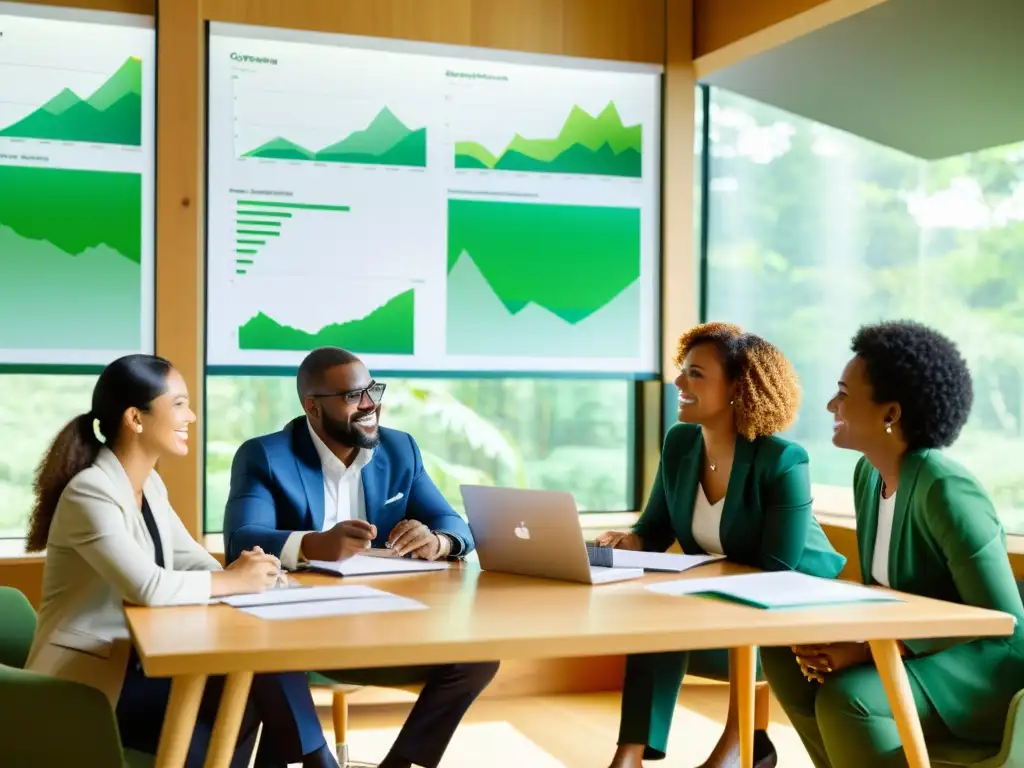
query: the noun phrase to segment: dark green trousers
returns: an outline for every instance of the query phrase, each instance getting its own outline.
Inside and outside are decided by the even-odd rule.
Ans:
[[[706,650],[633,655],[627,657],[623,688],[619,738],[618,744],[645,744],[644,760],[657,760],[665,757],[669,732],[681,685],[687,670],[701,677],[719,680],[729,680],[728,650]]]
[[[765,675],[775,696],[783,708],[817,768],[906,768],[907,764],[893,715],[880,678],[873,664],[860,665],[826,677],[825,684],[806,681],[790,648],[761,648],[760,653]],[[947,740],[953,737],[913,675],[909,675],[910,684],[926,740]]]

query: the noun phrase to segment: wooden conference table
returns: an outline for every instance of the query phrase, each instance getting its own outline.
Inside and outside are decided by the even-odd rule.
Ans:
[[[895,640],[940,637],[1007,636],[1013,631],[1013,618],[1007,614],[906,595],[905,601],[772,612],[704,598],[664,596],[645,590],[644,585],[661,580],[750,572],[739,565],[716,563],[682,574],[650,575],[641,580],[590,586],[480,571],[475,565],[457,565],[447,571],[347,579],[345,583],[366,584],[426,603],[428,610],[297,620],[261,620],[223,605],[127,609],[128,624],[147,676],[174,678],[156,762],[157,768],[179,768],[183,765],[206,678],[210,675],[227,675],[206,764],[207,768],[228,767],[253,673],[320,670],[498,660],[575,657],[712,648],[731,648],[731,684],[738,686],[742,765],[752,764],[756,646],[852,641],[868,641],[893,709],[910,768],[929,768],[920,722]],[[304,584],[339,584],[336,578],[308,574],[296,577]]]

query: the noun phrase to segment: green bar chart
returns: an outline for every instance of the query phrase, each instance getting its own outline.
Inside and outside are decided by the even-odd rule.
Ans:
[[[351,210],[349,206],[283,201],[266,201],[245,199],[236,201],[235,226],[235,274],[246,275],[256,262],[255,258],[268,242],[281,236],[282,228],[296,213],[303,214],[326,213],[330,214],[347,213]]]

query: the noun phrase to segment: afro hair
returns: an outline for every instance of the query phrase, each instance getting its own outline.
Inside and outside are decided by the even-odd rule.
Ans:
[[[852,342],[852,351],[864,361],[875,403],[897,402],[901,408],[900,427],[909,449],[946,448],[955,441],[969,416],[973,401],[973,387],[971,375],[966,362],[953,342],[935,330],[914,321],[896,321],[864,326],[858,331]]]

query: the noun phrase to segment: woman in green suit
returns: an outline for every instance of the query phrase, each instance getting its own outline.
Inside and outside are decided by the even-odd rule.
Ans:
[[[1004,611],[1017,617],[1017,631],[1006,639],[907,641],[902,646],[918,713],[928,740],[958,739],[999,744],[1011,697],[1024,686],[1024,610],[1008,560],[1003,530],[986,492],[972,474],[937,450],[954,442],[969,414],[973,398],[970,372],[955,346],[941,334],[914,322],[893,322],[861,328],[852,343],[854,356],[841,375],[838,392],[827,406],[835,417],[834,444],[863,453],[854,474],[857,539],[864,582],[924,596]],[[907,765],[891,710],[866,644],[847,643],[828,646],[762,649],[763,671],[818,768],[883,768]]]
[[[807,454],[801,446],[773,436],[793,423],[801,395],[795,372],[780,351],[763,339],[724,322],[696,326],[679,339],[677,356],[680,424],[673,426],[666,438],[659,469],[645,510],[629,533],[605,532],[596,543],[623,549],[665,551],[677,540],[684,552],[725,554],[731,560],[768,570],[795,570],[830,578],[837,576],[846,559],[835,552],[812,516]],[[643,759],[664,759],[671,720],[686,669],[705,677],[728,678],[728,659],[726,650],[635,655],[627,658],[618,749],[612,763],[613,768],[637,768]],[[735,700],[731,699],[726,729],[704,768],[732,767],[738,758],[738,722]],[[755,767],[764,768],[777,764],[776,753],[765,732],[755,733]]]

